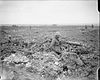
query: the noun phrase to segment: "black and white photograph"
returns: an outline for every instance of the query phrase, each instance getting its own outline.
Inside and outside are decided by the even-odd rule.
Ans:
[[[0,0],[0,80],[99,80],[98,77],[98,71],[100,67],[99,61],[100,63],[99,44],[99,20],[98,1],[96,0]]]

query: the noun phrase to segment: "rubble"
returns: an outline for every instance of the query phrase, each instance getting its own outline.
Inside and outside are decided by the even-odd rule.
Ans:
[[[9,63],[9,66],[11,66],[14,68],[18,67],[19,66],[25,66],[22,68],[26,73],[31,74],[35,74],[40,76],[47,80],[53,80],[60,79],[59,76],[63,74],[65,77],[75,75],[79,77],[87,77],[91,75],[91,74],[96,72],[93,70],[96,70],[98,63],[98,55],[93,53],[96,51],[92,51],[96,49],[91,49],[92,47],[87,46],[81,42],[69,41],[65,39],[67,38],[62,38],[60,33],[57,32],[54,36],[55,37],[47,37],[43,39],[43,38],[39,40],[33,39],[33,41],[27,41],[29,42],[16,38],[12,39],[10,35],[10,41],[8,41],[1,43],[3,45],[0,45],[1,47],[0,52],[1,50],[0,57],[1,61],[3,61]],[[16,71],[16,74],[18,74],[18,71]],[[27,77],[26,80],[28,80],[28,79]],[[23,69],[24,67],[26,69]],[[14,80],[14,78],[11,79]]]

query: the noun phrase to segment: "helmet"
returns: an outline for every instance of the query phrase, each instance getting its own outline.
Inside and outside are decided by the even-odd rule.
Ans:
[[[55,31],[55,37],[57,35],[61,36],[61,33],[57,31],[56,33]]]

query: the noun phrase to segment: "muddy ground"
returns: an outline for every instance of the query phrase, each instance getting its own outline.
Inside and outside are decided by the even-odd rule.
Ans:
[[[20,26],[13,25],[9,26],[1,26],[0,29],[0,72],[1,78],[0,80],[97,80],[96,76],[98,75],[96,73],[99,66],[99,28],[96,26],[70,26],[62,25],[64,26],[51,25],[27,26]],[[58,31],[59,38],[60,37],[58,41],[55,39],[55,35]],[[50,45],[53,44],[53,40],[56,40],[54,41],[56,45]]]

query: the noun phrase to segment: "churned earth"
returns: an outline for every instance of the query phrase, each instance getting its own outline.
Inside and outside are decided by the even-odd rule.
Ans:
[[[47,25],[33,26],[25,25],[21,26],[13,25],[6,26],[8,25],[4,26],[0,26],[0,80],[97,80],[97,69],[99,66],[99,28],[96,26],[88,26],[90,25],[84,26],[79,26],[53,25]]]

